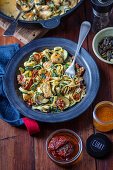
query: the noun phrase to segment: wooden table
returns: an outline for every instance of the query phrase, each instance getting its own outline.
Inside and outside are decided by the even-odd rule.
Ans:
[[[92,55],[96,62],[100,71],[100,75],[101,79],[99,92],[91,106],[80,116],[77,118],[72,120],[65,123],[54,124],[42,123],[38,122],[41,130],[37,135],[33,137],[29,136],[27,131],[25,127],[17,128],[19,127],[13,127],[6,123],[0,120],[0,170],[61,170],[66,169],[58,166],[50,160],[46,153],[45,145],[47,137],[49,136],[51,132],[55,131],[56,129],[67,128],[75,131],[81,138],[83,142],[83,153],[82,160],[76,165],[68,169],[85,170],[113,170],[113,148],[111,154],[106,158],[101,160],[95,159],[89,155],[86,151],[85,147],[85,143],[88,137],[95,132],[97,132],[93,126],[92,119],[92,114],[94,106],[99,102],[103,100],[108,100],[113,102],[113,66],[104,63],[97,59],[92,50],[92,40],[94,35],[91,30],[87,38],[84,42],[83,47]],[[55,29],[49,31],[44,37],[63,37],[77,42],[78,38],[79,31],[80,25],[82,21],[87,20],[91,21],[91,3],[87,0],[81,6],[78,10],[73,13],[73,15],[64,20],[60,25],[60,26]],[[14,37],[8,38],[3,37],[2,35],[4,31],[0,27],[0,45],[6,45],[8,44],[19,43],[21,48],[24,45],[15,38]],[[109,137],[113,143],[113,131],[104,134]]]

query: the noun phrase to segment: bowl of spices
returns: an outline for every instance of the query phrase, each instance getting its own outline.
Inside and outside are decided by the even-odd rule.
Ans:
[[[61,130],[57,130],[51,134],[48,138],[46,142],[46,151],[50,159],[56,163],[57,164],[63,166],[68,166],[76,164],[81,158],[82,154],[82,141],[80,137],[73,131],[68,129],[59,129]]]
[[[101,101],[103,102],[99,102],[95,107],[93,113],[93,123],[96,129],[102,132],[107,132],[113,130],[113,103],[109,101]]]
[[[103,29],[96,34],[93,40],[92,44],[93,50],[96,56],[102,61],[109,64],[113,64],[113,27],[109,27],[104,29]]]

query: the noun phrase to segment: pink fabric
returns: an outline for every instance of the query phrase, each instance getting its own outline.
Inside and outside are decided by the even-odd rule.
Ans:
[[[40,129],[37,122],[36,121],[26,117],[22,119],[24,120],[23,121],[28,131],[29,135],[32,135],[37,133],[40,132]]]

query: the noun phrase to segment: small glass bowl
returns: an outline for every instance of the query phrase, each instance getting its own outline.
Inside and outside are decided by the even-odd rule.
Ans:
[[[50,159],[56,163],[57,164],[61,166],[70,166],[75,164],[81,159],[82,153],[82,149],[83,147],[81,138],[73,131],[68,129],[59,129],[61,130],[57,130],[51,134],[50,135],[47,139],[46,142],[46,151]],[[61,161],[54,158],[50,152],[48,148],[49,143],[53,137],[59,136],[60,135],[64,136],[66,135],[74,139],[74,141],[75,139],[79,147],[78,153],[73,157],[71,158],[73,159]]]
[[[96,129],[102,132],[107,132],[113,130],[113,120],[111,121],[106,122],[99,120],[99,119],[96,114],[96,111],[100,109],[98,108],[107,107],[105,106],[110,107],[112,107],[113,109],[113,103],[108,101],[101,101],[103,102],[99,102],[95,107],[93,113],[93,123]]]

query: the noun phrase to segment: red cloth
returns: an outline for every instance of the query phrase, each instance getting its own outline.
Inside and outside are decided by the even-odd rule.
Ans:
[[[26,117],[22,119],[24,120],[23,121],[28,131],[29,135],[32,135],[37,133],[41,131],[40,130],[38,123],[36,121]]]

